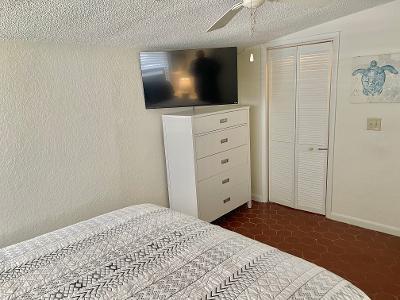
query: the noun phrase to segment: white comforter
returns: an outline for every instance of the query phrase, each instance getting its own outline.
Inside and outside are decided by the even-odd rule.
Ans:
[[[369,299],[364,293],[350,283],[330,272],[311,263],[235,233],[171,210],[152,205],[138,205],[115,211],[0,250],[0,299]]]

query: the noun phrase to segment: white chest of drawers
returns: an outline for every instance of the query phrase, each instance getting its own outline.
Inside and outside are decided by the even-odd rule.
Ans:
[[[170,208],[194,216],[206,221],[212,221],[241,205],[247,202],[251,206],[250,152],[249,133],[249,107],[243,106],[235,106],[228,108],[199,109],[178,113],[162,115],[164,138]]]

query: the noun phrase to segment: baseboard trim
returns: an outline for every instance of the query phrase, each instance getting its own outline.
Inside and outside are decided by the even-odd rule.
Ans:
[[[327,218],[338,221],[365,228],[385,233],[397,236],[400,236],[400,228],[395,227],[375,222],[362,219],[342,214],[333,212],[331,212],[327,217]]]
[[[253,201],[262,202],[268,202],[264,200],[263,200],[261,195],[257,194],[252,194],[251,196]]]

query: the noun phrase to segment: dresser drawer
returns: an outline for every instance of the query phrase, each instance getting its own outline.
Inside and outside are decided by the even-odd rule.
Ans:
[[[243,145],[248,144],[248,126],[242,126],[240,127],[223,130],[217,132],[211,133],[204,135],[195,137],[196,157],[198,159],[221,152]]]
[[[216,175],[241,164],[248,163],[249,161],[249,145],[244,145],[237,148],[232,149],[210,156],[197,160],[197,181],[200,181]]]
[[[204,133],[216,130],[248,123],[248,109],[244,110],[240,110],[223,113],[221,113],[200,117],[194,118],[193,130],[194,134]]]
[[[250,200],[249,173],[249,166],[246,164],[237,167],[229,171],[198,183],[198,192],[199,218],[206,221],[212,221]]]

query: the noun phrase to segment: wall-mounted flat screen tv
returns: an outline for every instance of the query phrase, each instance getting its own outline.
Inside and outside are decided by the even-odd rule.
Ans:
[[[159,108],[192,106],[213,105],[234,104],[238,103],[237,70],[237,48],[229,48],[197,49],[183,50],[144,52],[140,52],[140,64],[144,90],[145,104],[146,108]]]

